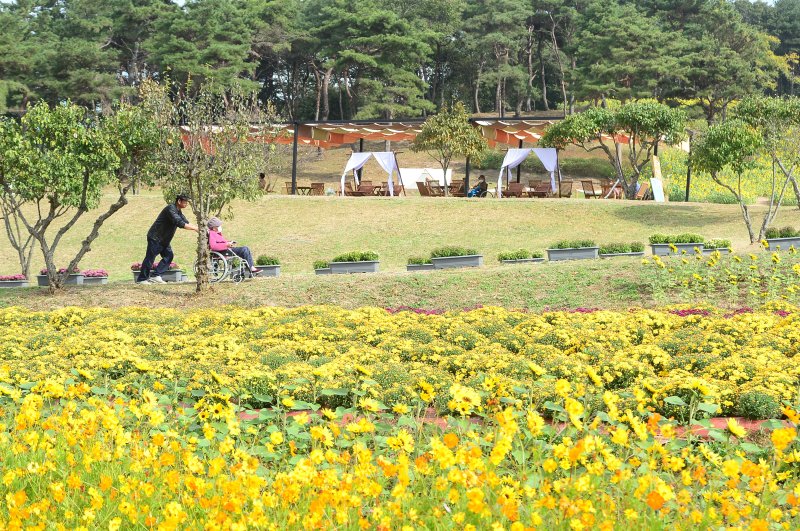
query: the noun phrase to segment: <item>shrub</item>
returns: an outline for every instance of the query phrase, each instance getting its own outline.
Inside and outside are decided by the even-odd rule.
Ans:
[[[653,244],[686,243],[703,243],[706,239],[702,236],[691,233],[686,233],[675,235],[666,235],[657,233],[649,236],[649,243]]]
[[[277,257],[264,255],[259,255],[256,261],[256,265],[261,266],[280,265],[280,261]]]
[[[643,252],[645,248],[644,244],[641,242],[632,242],[630,245],[631,252]]]
[[[705,242],[705,248],[710,249],[727,248],[731,248],[731,241],[726,239],[715,239]]]
[[[582,248],[595,247],[596,245],[593,240],[563,240],[554,243],[548,247],[551,249],[561,249]]]
[[[456,246],[447,246],[435,249],[431,253],[431,258],[437,258],[461,256],[475,255],[479,254],[477,250]]]
[[[421,265],[430,264],[432,263],[430,259],[431,258],[420,257],[416,256],[414,257],[409,257],[407,263],[407,264],[412,265]]]
[[[542,251],[532,251],[531,254],[531,258],[544,258],[544,252]]]
[[[765,232],[765,237],[770,239],[777,238],[791,238],[800,236],[800,231],[796,230],[793,227],[787,226],[780,228],[770,228]]]
[[[505,251],[498,254],[498,261],[509,260],[518,260],[527,259],[531,258],[531,252],[524,249],[520,249],[515,251]]]
[[[370,251],[351,251],[353,252],[344,253],[337,256],[332,259],[331,262],[352,262],[375,261],[379,260],[379,255],[377,253]]]
[[[599,253],[602,254],[616,254],[627,253],[631,252],[630,249],[630,245],[623,243],[608,243],[600,246]]]
[[[94,278],[99,277],[108,277],[108,272],[103,269],[90,269],[83,272],[84,277]]]
[[[781,412],[781,408],[779,402],[772,396],[764,392],[753,390],[743,393],[739,398],[739,413],[744,417],[750,419],[767,419],[780,418]]]
[[[328,261],[322,260],[316,260],[313,262],[313,266],[315,270],[318,269],[325,269],[329,267],[329,265]]]

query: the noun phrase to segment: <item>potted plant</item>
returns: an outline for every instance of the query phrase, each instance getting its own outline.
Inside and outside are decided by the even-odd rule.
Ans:
[[[703,254],[707,256],[715,252],[719,252],[721,254],[730,254],[732,250],[731,241],[726,239],[713,239],[708,241],[704,245]]]
[[[328,264],[332,274],[367,273],[371,273],[378,272],[379,265],[378,254],[371,251],[355,251],[336,256]]]
[[[407,263],[407,271],[420,271],[431,270],[435,269],[435,268],[430,258],[418,257],[409,257]]]
[[[260,255],[256,260],[256,265],[260,271],[257,276],[265,276],[278,277],[280,274],[280,263],[278,257],[264,255]]]
[[[331,274],[331,269],[330,269],[328,261],[322,260],[317,260],[313,262],[313,266],[315,271],[315,274],[320,275],[327,274]]]
[[[551,245],[547,250],[548,260],[553,261],[584,259],[593,259],[598,258],[599,247],[591,240],[562,240]]]
[[[26,276],[21,274],[17,274],[13,275],[0,275],[0,288],[29,287],[29,282]]]
[[[89,269],[82,272],[84,276],[83,281],[83,285],[98,285],[107,284],[108,278],[108,272],[103,269]]]
[[[515,251],[506,251],[498,254],[498,261],[504,264],[531,263],[544,262],[544,253],[540,251],[534,251],[532,252],[524,249],[520,249]]]
[[[644,255],[644,244],[640,242],[633,242],[631,243],[613,243],[601,245],[599,251],[600,258],[605,258],[631,256],[635,257]]]
[[[65,285],[82,285],[84,277],[80,269],[75,267],[67,277],[64,282]],[[37,280],[38,286],[43,287],[49,286],[49,281],[47,268],[42,268],[39,275],[37,275]],[[66,268],[58,268],[58,274],[62,274],[66,272]]]
[[[655,234],[648,237],[653,255],[664,256],[686,254],[703,251],[705,238],[699,235],[690,233],[674,235]]]
[[[787,250],[792,247],[796,249],[800,249],[800,231],[796,230],[792,227],[787,226],[779,229],[775,228],[771,228],[766,231],[765,236],[768,245],[767,248],[772,251],[779,250]]]
[[[477,250],[454,246],[446,246],[434,250],[431,254],[431,261],[436,269],[468,267],[479,267],[483,265],[483,257]]]

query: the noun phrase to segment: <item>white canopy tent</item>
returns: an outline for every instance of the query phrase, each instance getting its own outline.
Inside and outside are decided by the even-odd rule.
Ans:
[[[504,158],[498,179],[497,186],[497,198],[502,197],[502,180],[504,171],[506,172],[507,180],[510,180],[512,169],[520,165],[532,151],[536,154],[550,175],[551,185],[551,189],[554,194],[557,190],[555,174],[558,161],[557,152],[555,148],[521,148],[519,149],[509,149]]]
[[[395,152],[357,152],[352,154],[346,165],[341,178],[341,194],[345,196],[345,180],[348,172],[351,170],[357,187],[359,183],[357,171],[362,168],[371,157],[374,157],[377,162],[388,174],[388,188],[390,196],[394,196],[393,172],[397,172],[398,182],[403,183]]]

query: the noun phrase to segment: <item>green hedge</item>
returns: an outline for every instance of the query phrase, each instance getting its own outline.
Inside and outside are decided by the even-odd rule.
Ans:
[[[431,258],[437,258],[461,256],[474,255],[480,254],[477,250],[458,246],[447,246],[435,249],[431,253]]]
[[[599,251],[600,254],[617,254],[637,252],[644,252],[644,244],[640,242],[633,242],[631,243],[612,243],[601,245]]]
[[[409,265],[423,265],[430,264],[432,263],[430,259],[431,258],[419,257],[409,257],[407,263]]]
[[[352,262],[375,261],[379,260],[379,255],[372,251],[352,251],[350,252],[341,254],[333,258],[330,262]]]
[[[800,231],[793,228],[794,227],[786,226],[781,228],[769,228],[765,234],[766,238],[791,238],[800,236]]]
[[[256,265],[261,266],[276,265],[280,265],[280,261],[277,257],[265,255],[260,255],[256,260]]]
[[[592,240],[561,240],[550,245],[548,249],[561,249],[582,248],[595,247],[596,243]]]
[[[674,243],[672,244],[683,243],[704,243],[705,239],[703,236],[690,233],[686,233],[675,235],[666,235],[658,233],[649,236],[649,242],[652,244],[667,244]]]
[[[732,245],[731,241],[726,239],[713,239],[705,242],[705,248],[710,249],[726,248],[730,248]]]

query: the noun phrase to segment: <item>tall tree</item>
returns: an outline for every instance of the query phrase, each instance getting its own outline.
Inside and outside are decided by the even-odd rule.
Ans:
[[[182,93],[188,86],[190,95],[208,80],[216,79],[221,87],[244,80],[250,89],[257,89],[256,84],[250,81],[256,63],[251,60],[250,53],[254,28],[250,20],[248,5],[245,0],[191,0],[178,9],[169,11],[156,21],[153,35],[146,44],[159,71],[167,74]]]
[[[41,249],[46,267],[51,293],[61,288],[66,277],[78,264],[91,247],[105,221],[127,203],[127,193],[141,181],[152,182],[152,156],[158,132],[154,121],[144,108],[124,106],[110,116],[98,121],[83,108],[70,103],[50,107],[47,103],[41,102],[27,110],[20,121],[6,119],[0,122],[0,199],[3,203],[3,210],[14,217],[14,222],[22,224]],[[63,238],[87,212],[98,207],[105,186],[117,186],[118,197],[95,218],[92,228],[61,274],[56,266],[56,253]],[[29,264],[20,252],[21,267],[26,274]]]
[[[209,290],[209,246],[207,221],[213,215],[217,215],[235,199],[251,200],[261,196],[264,192],[259,185],[258,174],[271,153],[268,147],[271,113],[260,105],[256,93],[250,93],[235,84],[227,89],[206,85],[199,87],[197,95],[177,104],[168,97],[168,87],[149,83],[145,84],[146,102],[157,109],[157,123],[161,125],[162,136],[156,150],[165,197],[173,198],[180,192],[188,192],[192,198],[191,207],[198,227],[196,280],[198,293]],[[262,124],[263,130],[258,133],[251,132],[250,123]]]
[[[563,149],[570,144],[578,146],[588,152],[599,150],[605,154],[626,192],[627,198],[632,198],[636,195],[643,169],[650,162],[655,148],[662,140],[670,144],[676,143],[684,136],[685,118],[684,112],[653,101],[637,101],[627,103],[616,109],[612,110],[600,107],[593,107],[582,113],[571,115],[548,128],[540,142],[543,145]],[[625,156],[630,172],[626,172]]]

